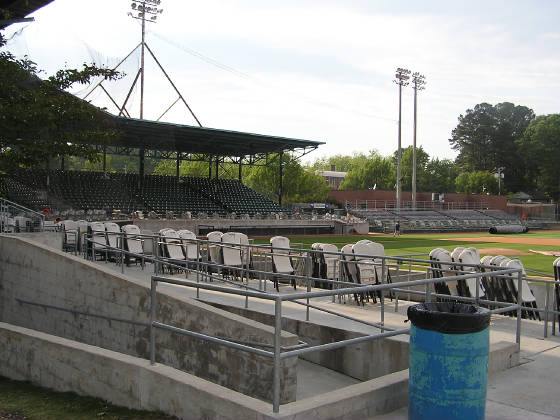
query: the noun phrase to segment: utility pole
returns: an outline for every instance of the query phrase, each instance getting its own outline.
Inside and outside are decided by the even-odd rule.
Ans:
[[[401,127],[402,105],[402,87],[408,85],[408,80],[410,77],[410,70],[401,68],[397,68],[394,82],[399,86],[399,97],[398,136],[397,159],[397,167],[396,198],[396,204],[397,214],[400,214],[401,202],[402,199],[401,194],[401,162],[402,158],[401,147]]]
[[[417,72],[412,74],[412,80],[414,92],[414,113],[413,136],[413,157],[412,180],[412,205],[414,210],[416,210],[416,199],[417,167],[416,141],[417,127],[417,90],[424,90],[425,80],[425,76],[424,76]]]

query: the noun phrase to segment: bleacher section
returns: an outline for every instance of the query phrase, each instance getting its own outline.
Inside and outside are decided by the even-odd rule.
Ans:
[[[19,202],[39,211],[47,207],[53,209],[63,210],[71,208],[77,210],[90,211],[98,209],[109,210],[118,210],[127,215],[137,210],[147,213],[153,211],[160,215],[172,212],[177,216],[187,211],[194,215],[202,213],[223,215],[232,213],[253,215],[257,213],[264,214],[287,211],[265,197],[235,180],[147,175],[143,177],[142,182],[137,174],[116,174],[97,172],[46,170],[27,170],[0,177],[0,193],[8,199]],[[48,196],[49,200],[41,199]]]
[[[401,231],[467,231],[471,230],[476,231],[487,230],[493,226],[508,224],[522,224],[521,220],[513,215],[508,214],[500,210],[416,210],[404,209],[397,213],[396,209],[388,210],[379,209],[371,210],[356,209],[352,211],[352,214],[365,219],[370,223],[370,229],[374,231],[383,232],[392,232],[394,228],[396,221],[400,222]]]

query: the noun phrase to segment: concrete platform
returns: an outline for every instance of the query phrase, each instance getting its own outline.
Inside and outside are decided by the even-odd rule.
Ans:
[[[558,379],[560,375],[560,335],[552,336],[550,330],[548,339],[543,338],[543,322],[522,320],[522,335],[519,355],[521,364],[508,370],[492,373],[489,378],[486,418],[491,419],[547,419],[560,418],[560,399],[558,399]],[[312,398],[327,392],[343,388],[360,382],[355,379],[305,361],[300,361],[300,369],[298,373],[298,399]],[[331,298],[313,299],[313,304],[331,310],[335,310],[346,315],[371,322],[380,322],[380,303],[359,306],[351,299],[332,302]],[[310,319],[315,323],[341,327],[349,330],[368,334],[378,332],[376,328],[341,318],[327,313],[311,310]],[[504,316],[493,316],[491,324],[491,342],[495,345],[500,342],[515,343],[515,318]],[[385,303],[385,325],[397,328],[406,327],[406,308],[413,303],[400,300],[396,311],[394,301],[387,299]],[[245,298],[208,291],[200,291],[200,300],[210,303],[231,305],[241,308],[245,307]],[[301,320],[305,319],[305,307],[288,302],[283,307],[283,316]],[[137,267],[125,267],[125,274],[147,282],[152,274],[152,268],[149,264],[144,271]],[[273,314],[273,308],[269,301],[250,298],[248,304],[250,310]],[[195,297],[196,290],[178,286],[162,285],[160,287],[174,293]],[[383,419],[407,418],[407,406],[383,415],[370,418]],[[289,286],[285,285],[280,287],[280,293],[291,293],[295,290]],[[121,270],[117,265],[107,264],[115,270]],[[254,287],[259,286],[255,280],[249,283]],[[267,283],[268,291],[272,291],[271,283]],[[407,336],[399,339],[408,340]]]

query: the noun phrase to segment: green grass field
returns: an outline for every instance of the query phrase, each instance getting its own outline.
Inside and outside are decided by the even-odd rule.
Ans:
[[[520,258],[526,269],[548,274],[552,276],[553,272],[552,264],[556,257],[543,255],[530,252],[529,250],[548,251],[555,251],[560,252],[560,246],[555,246],[538,244],[540,239],[560,239],[560,231],[554,231],[537,231],[520,234],[502,235],[508,238],[521,238],[535,242],[537,244],[520,244],[489,242],[471,242],[459,240],[462,238],[485,238],[492,239],[499,235],[493,235],[482,232],[470,233],[420,234],[405,234],[399,237],[394,237],[390,235],[374,234],[359,236],[290,236],[292,247],[302,243],[304,248],[309,248],[313,242],[322,242],[335,244],[339,249],[346,244],[356,242],[361,239],[369,239],[382,244],[385,248],[387,255],[396,256],[415,254],[425,254],[426,259],[433,248],[443,248],[451,251],[456,247],[474,247],[478,249],[496,248],[520,251],[529,255],[507,255],[511,258]],[[268,243],[268,239],[255,239],[255,243]],[[490,255],[506,254],[505,252],[491,253]]]
[[[71,392],[58,392],[36,386],[28,382],[11,380],[0,376],[0,419],[96,419],[100,420],[113,419],[171,419],[175,418],[160,412],[154,412],[130,409],[113,405],[101,399],[78,395]]]

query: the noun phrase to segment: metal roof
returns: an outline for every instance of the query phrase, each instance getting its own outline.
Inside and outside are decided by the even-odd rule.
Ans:
[[[266,153],[272,153],[289,150],[312,151],[325,142],[280,137],[226,130],[161,122],[114,116],[110,114],[116,125],[116,129],[121,132],[121,137],[110,145],[132,148],[143,148],[149,150],[154,150],[185,153],[199,153],[213,155],[238,157]]]
[[[7,17],[0,9],[0,30],[10,25],[14,21],[21,19],[48,4],[54,0],[0,0],[0,8],[8,12]]]

